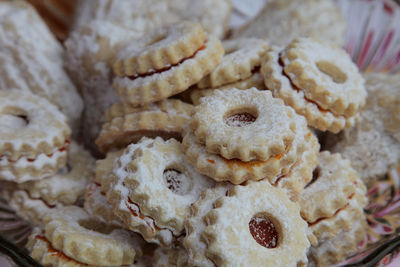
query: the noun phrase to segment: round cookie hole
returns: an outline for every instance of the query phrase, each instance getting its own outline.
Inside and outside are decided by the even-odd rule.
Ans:
[[[327,75],[336,83],[341,84],[346,82],[347,80],[347,76],[340,68],[333,64],[327,61],[318,61],[316,64],[317,68],[323,73]]]
[[[178,170],[174,168],[169,168],[164,170],[163,175],[165,181],[169,190],[178,195],[186,195],[190,191],[192,183],[191,184],[190,178],[189,178],[184,174]]]
[[[103,234],[108,234],[110,233],[115,229],[104,223],[97,221],[89,219],[85,220],[78,220],[78,224],[82,227],[88,230],[96,232]]]
[[[253,216],[249,223],[249,230],[252,236],[257,243],[262,246],[269,249],[276,248],[279,244],[281,238],[280,231],[279,232],[280,227],[279,223],[274,219],[272,217],[265,214],[258,214]]]
[[[29,118],[25,111],[19,108],[14,107],[10,107],[3,110],[4,111],[0,113],[0,127],[4,129],[16,130],[19,129],[26,127],[29,123]]]
[[[224,116],[224,121],[228,126],[235,127],[243,127],[249,125],[253,123],[257,120],[258,115],[257,111],[251,108],[243,108],[239,109],[236,109],[229,112]]]

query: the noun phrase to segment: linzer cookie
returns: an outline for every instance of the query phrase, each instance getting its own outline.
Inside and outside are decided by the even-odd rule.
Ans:
[[[284,113],[278,114],[282,120],[286,120],[293,126],[291,129],[294,134],[293,139],[282,153],[272,156],[265,161],[259,160],[254,160],[246,162],[238,159],[225,159],[222,155],[208,152],[205,145],[199,142],[194,133],[188,130],[185,134],[183,141],[183,146],[185,150],[186,158],[190,163],[194,165],[197,171],[212,178],[217,181],[229,181],[235,184],[239,184],[247,180],[260,180],[265,178],[275,185],[279,178],[288,174],[295,162],[300,158],[307,148],[305,140],[309,140],[312,134],[308,129],[305,119],[292,111],[291,117]],[[258,132],[250,131],[246,132],[249,141],[244,145],[248,146],[255,139],[253,135],[257,135]],[[268,91],[261,92],[253,88],[253,89],[242,91],[235,89],[233,91],[247,93],[257,92],[271,97]],[[284,107],[282,102],[277,101],[270,104]],[[206,103],[207,99],[215,97],[211,95],[212,96],[203,98],[202,103]],[[315,152],[314,145],[309,149]],[[219,91],[222,95],[225,91]],[[253,113],[257,110],[253,107]],[[262,116],[268,116],[265,112]],[[272,130],[270,134],[275,134]],[[232,126],[232,128],[241,128]],[[250,107],[246,106],[247,110]],[[243,99],[249,99],[249,97]]]
[[[211,72],[220,62],[223,55],[223,49],[219,40],[210,35],[204,42],[198,44],[194,42],[189,45],[191,51],[194,46],[195,51],[192,55],[185,57],[177,63],[172,63],[175,61],[164,61],[160,64],[166,66],[161,69],[150,69],[144,73],[133,68],[136,66],[129,67],[125,65],[124,70],[129,69],[129,74],[119,69],[118,64],[114,65],[116,76],[113,83],[115,90],[122,100],[135,106],[147,104],[161,100],[185,90]],[[153,47],[158,51],[168,51],[168,47],[177,41],[169,39],[167,35],[160,40],[155,40]],[[167,33],[177,31],[181,28],[181,24],[169,26]],[[181,34],[181,39],[190,38],[193,34]],[[133,53],[133,58],[141,58],[141,53]],[[187,54],[182,53],[176,58],[181,58]],[[138,73],[138,75],[130,75],[130,73]],[[143,53],[147,55],[148,53],[145,49]],[[192,29],[196,32],[196,26]],[[145,66],[151,66],[150,63]]]
[[[115,213],[123,220],[126,227],[141,234],[146,241],[158,243],[163,246],[169,246],[183,231],[183,222],[189,212],[189,205],[197,200],[201,191],[206,188],[213,186],[214,182],[210,179],[199,174],[184,159],[184,155],[180,143],[173,139],[164,142],[161,138],[152,139],[144,138],[139,143],[129,145],[114,166],[112,174],[114,178],[113,185],[107,195],[108,200],[114,207]]]
[[[309,125],[323,131],[327,130],[335,133],[345,128],[348,128],[354,125],[356,116],[346,117],[343,115],[339,115],[327,109],[321,108],[313,99],[306,96],[304,91],[297,88],[285,74],[283,64],[279,57],[280,51],[281,49],[277,47],[273,47],[270,51],[266,52],[263,58],[263,64],[262,62],[261,72],[265,79],[265,86],[270,89],[275,97],[280,98],[288,105],[294,108],[297,113],[306,117]]]
[[[310,223],[313,223],[319,219],[333,216],[335,212],[347,205],[349,198],[353,196],[356,190],[355,183],[357,182],[358,176],[357,172],[352,168],[349,161],[342,159],[341,154],[331,154],[327,151],[319,153],[319,163],[313,174],[313,179],[301,194],[299,202],[301,209],[301,213],[303,218]]]
[[[18,184],[17,188],[27,191],[32,198],[44,200],[49,205],[73,205],[83,198],[87,186],[92,179],[94,167],[94,160],[89,153],[72,140],[70,147],[67,164],[54,175],[35,181],[30,181]]]
[[[106,121],[96,142],[102,152],[106,152],[112,149],[114,150],[126,147],[128,144],[139,141],[143,136],[152,137],[160,136],[166,139],[173,137],[178,140],[182,138],[183,125],[187,124],[193,112],[193,106],[174,99],[168,99],[156,103],[150,104],[146,106],[135,108],[127,106],[121,103],[114,104],[106,113]]]
[[[234,186],[230,183],[219,183],[213,188],[207,189],[202,192],[200,198],[191,205],[191,212],[188,218],[185,222],[186,236],[184,237],[183,244],[187,252],[187,261],[190,266],[209,266],[213,267],[214,263],[206,256],[207,244],[201,235],[206,227],[206,222],[203,217],[212,210],[214,202],[218,199],[225,196],[229,189],[230,189]]]
[[[32,93],[18,90],[12,90],[10,91],[0,91],[0,179],[12,181],[20,183],[31,180],[36,180],[56,173],[58,169],[65,165],[67,160],[67,152],[69,147],[70,129],[67,123],[67,118],[52,104],[45,99],[34,95]]]
[[[133,77],[138,76],[152,72],[158,72],[172,65],[176,65],[185,59],[192,56],[199,48],[203,46],[207,35],[203,32],[203,28],[197,23],[183,22],[176,25],[160,29],[128,45],[118,52],[117,59],[113,66],[114,73],[119,76],[129,76]]]
[[[142,254],[141,246],[142,240],[134,234],[126,230],[116,228],[112,226],[101,223],[92,218],[82,209],[78,207],[71,206],[57,209],[48,214],[44,219],[45,223],[44,232],[44,236],[34,236],[33,239],[39,239],[46,240],[54,249],[80,263],[89,265],[114,266],[133,264],[135,259],[139,258]]]
[[[299,89],[304,91],[305,96],[316,101],[321,108],[330,110],[334,113],[349,117],[354,115],[365,105],[367,93],[364,86],[364,80],[359,72],[357,67],[346,52],[335,45],[314,41],[308,38],[298,38],[291,42],[282,53],[281,58],[284,65],[284,72]]]
[[[261,54],[268,49],[268,42],[262,39],[250,38],[248,39],[243,39],[231,40],[223,42],[223,46],[225,51],[225,55],[222,59],[221,63],[207,76],[202,79],[197,85],[200,88],[214,88],[247,79],[253,75],[257,71],[261,64]]]
[[[123,153],[123,149],[116,151],[107,153],[105,158],[100,160],[96,160],[96,164],[94,182],[99,185],[101,186],[101,192],[103,193],[107,193],[111,185],[111,173],[113,169],[114,163],[122,154]]]
[[[310,245],[306,234],[307,224],[301,218],[298,205],[290,201],[285,192],[272,186],[266,181],[252,182],[245,186],[234,186],[226,195],[219,198],[214,202],[212,210],[205,215],[203,220],[207,223],[202,235],[207,245],[205,256],[218,266],[306,266],[307,262],[306,254]],[[241,254],[237,251],[247,251]]]
[[[213,95],[202,99],[201,105],[196,106],[196,111],[193,119],[191,123],[191,129],[199,143],[204,144],[208,152],[218,154],[227,159],[238,159],[246,162],[254,160],[264,161],[272,157],[284,153],[292,143],[295,133],[295,126],[294,111],[286,106],[279,100],[273,98],[270,92],[266,91],[263,92],[253,88],[249,90],[242,90],[234,89],[222,91],[215,91]]]
[[[16,89],[30,91],[43,97],[58,107],[69,119],[68,123],[75,132],[79,131],[81,113],[83,109],[83,102],[76,88],[64,69],[63,64],[64,64],[63,57],[64,52],[62,46],[53,35],[32,6],[25,1],[0,1],[0,89],[5,90],[14,88]]]

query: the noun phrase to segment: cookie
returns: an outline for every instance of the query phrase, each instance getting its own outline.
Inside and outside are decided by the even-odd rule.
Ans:
[[[257,160],[264,161],[270,158],[284,153],[293,141],[295,126],[293,110],[285,106],[280,100],[274,99],[269,91],[260,91],[253,88],[248,90],[241,90],[235,89],[219,91],[215,91],[212,96],[202,98],[200,105],[196,106],[195,110],[195,114],[191,123],[191,129],[194,133],[198,142],[205,145],[208,152],[218,154],[227,159],[238,159],[245,162]]]
[[[0,63],[1,67],[0,74],[0,90],[15,89],[29,91],[40,96],[45,98],[50,102],[58,107],[68,118],[68,122],[74,133],[78,133],[80,125],[80,118],[83,108],[83,102],[74,84],[68,76],[63,66],[64,62],[63,58],[64,52],[63,47],[50,31],[47,26],[32,6],[24,1],[19,1],[7,2],[3,1],[0,5],[0,45]]]
[[[297,113],[306,117],[309,125],[323,131],[330,131],[336,133],[343,129],[352,127],[355,124],[357,116],[347,117],[335,113],[328,109],[324,109],[318,105],[315,101],[309,98],[305,95],[304,91],[297,88],[285,74],[283,70],[284,67],[282,62],[279,57],[281,49],[277,47],[274,47],[264,54],[261,72],[264,78],[266,88],[272,91],[274,96],[283,100],[288,105],[295,109]]]
[[[95,265],[123,265],[132,264],[136,258],[139,258],[142,254],[140,245],[142,241],[138,237],[127,231],[103,224],[93,219],[82,209],[78,207],[70,206],[55,210],[45,216],[44,221],[46,224],[44,230],[44,235],[48,242],[57,250],[77,261],[84,264]]]
[[[192,166],[185,161],[183,151],[180,143],[173,139],[164,142],[161,138],[151,139],[143,138],[139,143],[128,146],[114,167],[112,174],[115,178],[113,182],[113,186],[107,194],[108,199],[114,207],[114,212],[126,223],[124,224],[132,230],[141,233],[146,240],[154,242],[158,242],[164,245],[165,240],[159,240],[156,233],[159,228],[168,230],[176,237],[180,235],[183,231],[183,223],[189,212],[189,206],[198,198],[201,191],[206,188],[213,186],[212,180],[195,172]],[[150,228],[147,224],[135,218],[130,211],[125,209],[125,207],[121,208],[121,203],[132,203],[136,206],[141,215],[149,217],[154,221],[155,229]],[[130,217],[126,220],[126,216]]]
[[[45,99],[26,91],[14,90],[9,91],[0,91],[0,115],[1,121],[0,140],[0,179],[17,182],[19,183],[31,180],[37,180],[49,175],[55,174],[59,168],[65,165],[67,158],[67,153],[70,141],[69,140],[71,131],[67,123],[67,118],[52,104]]]
[[[83,198],[86,188],[93,176],[94,164],[94,160],[90,154],[74,141],[72,141],[70,147],[68,158],[66,166],[62,168],[54,175],[35,181],[30,181],[18,184],[18,188],[24,190],[29,193],[30,197],[36,199],[40,199],[44,201],[49,205],[73,205]]]
[[[227,195],[216,200],[211,211],[204,217],[207,225],[202,234],[207,243],[206,256],[219,266],[246,265],[259,266],[263,265],[276,266],[304,266],[308,263],[306,254],[310,245],[306,233],[307,225],[300,217],[298,205],[290,201],[285,192],[280,189],[272,187],[266,180],[259,182],[252,182],[245,186],[234,186]],[[245,251],[248,253],[238,253],[238,251]],[[232,209],[238,212],[232,213]]]
[[[192,85],[196,83],[202,78],[211,72],[220,62],[223,55],[223,49],[219,40],[211,35],[196,51],[193,55],[185,58],[176,64],[171,64],[166,68],[159,71],[152,71],[136,76],[130,76],[125,74],[122,76],[116,76],[113,81],[113,85],[117,93],[123,101],[135,106],[143,105],[162,100],[168,97],[188,89]],[[173,25],[169,27],[177,27],[177,25]]]
[[[261,65],[261,54],[268,49],[268,42],[262,39],[250,38],[245,39],[228,40],[222,43],[225,51],[225,54],[220,64],[207,76],[202,79],[197,85],[200,88],[213,88],[220,87],[224,85],[245,80],[253,75]]]
[[[352,61],[349,55],[342,49],[335,45],[314,40],[310,38],[297,38],[290,43],[281,54],[280,58],[283,64],[283,70],[292,83],[298,88],[303,91],[305,96],[317,103],[323,109],[327,109],[335,114],[347,117],[353,116],[365,105],[367,94],[364,84],[364,79],[359,72],[357,67]]]
[[[96,140],[96,143],[104,154],[110,150],[120,149],[125,147],[129,144],[139,141],[143,136],[152,137],[160,136],[165,139],[174,138],[179,140],[181,138],[184,125],[187,124],[193,112],[193,107],[189,104],[187,104],[175,99],[169,99],[154,103],[143,107],[133,108],[120,103],[115,104],[106,112],[105,121],[99,136]]]

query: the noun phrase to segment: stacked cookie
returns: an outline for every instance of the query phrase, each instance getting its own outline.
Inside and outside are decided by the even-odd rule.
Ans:
[[[18,90],[0,91],[1,104],[0,108],[1,128],[0,133],[1,161],[0,178],[3,182],[2,187],[3,194],[7,196],[10,204],[20,216],[39,226],[42,218],[52,207],[73,204],[79,201],[85,193],[85,189],[92,175],[91,169],[94,159],[70,137],[71,131],[67,123],[67,118],[52,104],[45,99],[29,92]]]
[[[123,23],[126,12],[117,18],[112,11],[115,2],[102,0],[96,3],[104,11],[93,16],[104,16],[108,21],[94,20],[75,32],[67,43],[68,49],[79,55],[79,63],[72,65],[75,58],[70,57],[69,67],[80,66],[73,71],[82,84],[87,72],[89,88],[99,84],[95,77],[100,73],[101,92],[112,85],[121,102],[116,104],[116,96],[105,95],[112,104],[105,114],[104,124],[95,143],[106,158],[97,160],[94,175],[90,181],[92,160],[71,139],[65,116],[50,104],[36,96],[12,91],[3,96],[0,107],[1,140],[0,177],[6,180],[10,202],[38,226],[29,238],[28,246],[32,257],[47,266],[136,266],[304,266],[308,264],[320,266],[337,262],[351,253],[364,238],[366,224],[362,209],[366,202],[364,185],[348,162],[339,155],[319,151],[320,145],[310,126],[334,132],[353,125],[365,101],[363,79],[342,50],[307,38],[295,40],[284,49],[270,48],[265,40],[257,39],[221,41],[205,31],[199,23],[185,21],[153,29],[143,34]],[[170,97],[189,93],[195,106]],[[341,242],[345,242],[343,251],[335,249]],[[84,203],[79,201],[85,188]],[[313,56],[316,50],[321,57]]]

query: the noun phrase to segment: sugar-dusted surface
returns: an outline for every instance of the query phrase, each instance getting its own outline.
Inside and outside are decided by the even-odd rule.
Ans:
[[[113,65],[114,73],[119,76],[130,76],[134,77],[151,72],[161,70],[170,66],[177,64],[187,58],[193,56],[196,51],[204,44],[206,37],[200,24],[187,22],[175,24],[170,26],[158,29],[139,39],[133,43],[128,44],[122,50],[118,52],[117,57]]]
[[[168,97],[181,92],[187,89],[212,71],[221,61],[223,54],[223,50],[220,40],[210,35],[204,45],[204,49],[197,51],[192,58],[188,58],[177,65],[159,73],[155,73],[149,76],[139,77],[132,79],[128,77],[115,77],[113,83],[114,88],[123,101],[135,106],[143,105],[162,100]]]
[[[106,226],[94,220],[82,209],[78,207],[71,206],[69,207],[59,208],[46,215],[43,221],[47,224],[44,229],[45,235],[53,247],[79,262],[95,265],[117,265],[132,264],[135,258],[139,258],[142,254],[141,246],[142,240],[137,236],[127,231],[110,226]],[[96,229],[102,229],[97,232]]]
[[[346,117],[354,116],[365,104],[367,95],[364,84],[365,82],[357,67],[346,52],[338,46],[327,42],[318,41],[318,39],[304,38],[297,38],[290,43],[285,49],[280,57],[284,65],[284,72],[297,87],[303,91],[306,97],[318,103],[323,109],[327,109],[338,115],[342,115]]]
[[[295,109],[297,113],[306,117],[309,125],[323,131],[327,130],[336,133],[345,128],[348,128],[354,125],[356,116],[348,117],[347,118],[342,115],[337,115],[329,110],[321,109],[317,103],[312,101],[305,96],[304,91],[294,87],[291,83],[290,79],[284,74],[283,67],[279,63],[279,54],[281,49],[277,47],[273,47],[270,51],[266,52],[263,58],[262,62],[261,72],[265,80],[265,86],[270,90],[271,90],[274,96],[280,98],[288,105]]]
[[[207,244],[206,244],[204,239],[201,236],[203,232],[206,227],[206,223],[204,219],[204,216],[213,209],[213,205],[218,198],[225,196],[226,193],[233,185],[229,183],[219,183],[213,188],[203,191],[200,197],[197,201],[192,204],[191,209],[191,213],[185,222],[186,235],[183,241],[183,244],[187,251],[188,255],[188,263],[192,266],[197,266],[214,267],[215,265],[206,255]]]
[[[257,161],[243,162],[236,159],[228,160],[218,155],[207,152],[205,146],[199,143],[193,133],[186,131],[184,138],[182,142],[188,162],[194,165],[197,171],[212,178],[217,181],[230,181],[231,183],[238,184],[248,180],[260,180],[265,178],[273,184],[282,176],[288,173],[291,167],[301,156],[305,149],[304,145],[304,141],[309,133],[307,127],[306,122],[304,117],[295,114],[295,128],[296,134],[292,143],[282,155],[278,156],[274,156],[265,161]]]
[[[55,38],[42,20],[31,6],[25,2],[21,1],[15,2],[2,2],[0,5],[0,23],[2,26],[0,30],[0,63],[2,67],[0,73],[1,77],[0,82],[0,89],[4,90],[11,89],[27,90],[46,98],[60,109],[69,119],[69,123],[72,129],[77,132],[79,127],[79,121],[83,107],[83,102],[77,91],[75,86],[70,79],[63,68],[63,48]]]
[[[28,91],[14,90],[8,91],[2,90],[0,93],[0,115],[2,123],[13,127],[2,127],[0,130],[0,154],[2,158],[6,158],[14,161],[23,156],[31,158],[35,158],[39,154],[44,153],[49,154],[53,153],[55,149],[61,148],[65,145],[65,141],[69,138],[71,131],[68,125],[66,116],[59,111],[56,107],[44,98],[34,95]],[[15,127],[18,127],[18,131],[15,131]]]
[[[348,198],[355,193],[355,184],[359,177],[356,171],[351,166],[350,161],[343,159],[339,153],[333,154],[327,151],[324,151],[319,153],[319,162],[313,173],[313,179],[300,195],[299,203],[301,208],[301,212],[302,216],[307,222],[312,223],[321,218],[329,217],[333,216],[336,211],[344,207],[348,202]]]
[[[239,39],[224,41],[223,46],[225,51],[225,55],[222,59],[221,63],[207,76],[200,81],[197,85],[200,88],[210,88],[220,87],[229,83],[237,82],[248,78],[252,75],[256,67],[259,67],[261,63],[261,54],[268,49],[268,42],[264,40],[255,38],[247,38],[245,39]]]
[[[244,186],[235,186],[229,191],[227,196],[221,198],[216,201],[212,210],[204,217],[207,225],[202,235],[207,244],[207,250],[206,254],[217,266],[242,266],[246,265],[251,266],[305,266],[307,262],[306,254],[310,245],[306,234],[307,228],[307,223],[301,219],[298,205],[290,201],[284,190],[272,186],[266,181],[252,182]],[[251,234],[249,228],[249,223],[255,216],[264,216],[273,222],[278,232],[278,244],[276,248],[266,248],[258,244]],[[233,213],[232,210],[238,211]]]
[[[191,128],[198,142],[205,145],[208,152],[218,154],[227,159],[238,159],[246,162],[254,160],[258,160],[265,161],[272,157],[280,154],[284,154],[286,149],[290,146],[296,133],[295,126],[296,115],[293,109],[284,105],[282,100],[274,99],[269,91],[260,91],[255,88],[247,90],[239,90],[234,88],[229,90],[215,90],[212,95],[202,98],[200,104],[194,108],[196,112],[191,123]],[[252,123],[244,127],[232,127],[225,123],[226,117],[244,112],[250,114],[257,119]]]
[[[214,182],[210,179],[197,173],[192,166],[187,163],[184,159],[184,155],[180,143],[173,139],[164,142],[160,137],[155,139],[143,139],[136,145],[129,145],[120,159],[121,162],[126,160],[126,166],[124,163],[120,169],[114,169],[113,173],[125,186],[128,191],[128,196],[130,200],[138,205],[142,214],[153,218],[158,227],[164,227],[172,230],[175,236],[182,234],[184,219],[188,216],[190,204],[197,200],[202,190],[213,186]],[[173,171],[181,174],[179,178],[181,186],[185,191],[174,192],[165,176],[165,171]],[[124,173],[120,172],[121,168],[125,168]]]
[[[92,178],[94,170],[94,160],[90,154],[79,145],[73,141],[71,142],[70,149],[66,166],[62,168],[55,174],[36,181],[32,181],[19,184],[18,187],[28,192],[32,198],[40,198],[45,201],[49,205],[55,205],[58,203],[65,205],[71,205],[77,202],[81,198],[83,197],[86,190],[86,187]]]

